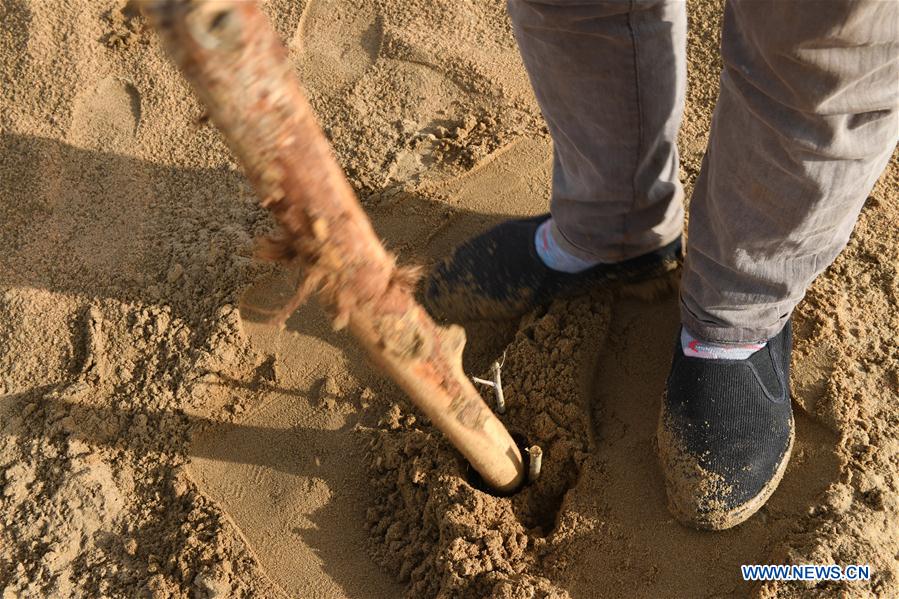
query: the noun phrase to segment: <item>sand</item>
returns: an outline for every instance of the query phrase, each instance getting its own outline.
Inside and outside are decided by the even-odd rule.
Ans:
[[[0,589],[5,597],[423,597],[896,596],[899,592],[899,237],[899,161],[895,157],[867,201],[848,248],[814,285],[796,311],[792,387],[797,434],[792,459],[779,488],[759,514],[735,529],[715,534],[685,529],[668,514],[654,446],[655,425],[677,323],[676,294],[662,286],[561,301],[516,323],[467,323],[466,372],[482,375],[503,353],[509,427],[544,445],[546,470],[538,483],[512,498],[496,498],[473,487],[458,455],[366,361],[345,333],[335,333],[315,303],[302,307],[280,331],[263,322],[290,295],[297,273],[252,260],[253,240],[273,228],[215,130],[201,123],[201,108],[133,9],[120,0],[63,3],[11,0],[0,3],[0,515]],[[429,264],[462,239],[508,216],[545,212],[550,174],[550,142],[532,97],[501,2],[272,0],[265,3],[345,168],[379,234],[405,263]],[[698,173],[717,87],[719,3],[690,2],[690,87],[681,139],[682,177],[689,190]],[[744,584],[740,563],[870,563],[873,579],[863,583]]]

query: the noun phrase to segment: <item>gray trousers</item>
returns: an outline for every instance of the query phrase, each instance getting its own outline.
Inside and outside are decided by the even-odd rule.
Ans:
[[[727,0],[722,40],[723,73],[708,146],[690,205],[689,242],[681,288],[682,323],[692,334],[714,342],[752,342],[776,336],[809,286],[846,245],[864,201],[890,157],[899,135],[899,0]],[[686,80],[686,10],[684,0],[509,0],[509,10],[524,63],[555,145],[552,198],[553,236],[562,247],[581,258],[615,262],[650,252],[680,236],[683,225],[683,191],[679,181],[676,138],[684,103]]]

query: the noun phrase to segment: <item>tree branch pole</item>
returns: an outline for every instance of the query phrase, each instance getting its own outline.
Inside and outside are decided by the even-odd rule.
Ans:
[[[158,32],[169,55],[182,70],[244,168],[265,207],[272,211],[281,227],[280,237],[269,244],[269,257],[298,261],[305,278],[291,310],[313,292],[334,318],[335,329],[347,326],[376,364],[401,386],[418,408],[440,429],[493,489],[505,493],[518,489],[526,475],[520,452],[509,434],[461,371],[465,332],[459,327],[440,328],[413,299],[414,274],[408,269],[398,268],[394,257],[385,251],[340,168],[287,59],[286,51],[255,2],[237,1],[148,0],[141,7]]]

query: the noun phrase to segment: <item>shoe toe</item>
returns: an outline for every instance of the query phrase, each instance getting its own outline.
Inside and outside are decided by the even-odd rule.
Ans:
[[[664,409],[659,422],[657,437],[658,450],[664,474],[669,511],[683,524],[696,528],[710,530],[724,530],[744,522],[760,509],[771,496],[782,478],[791,454],[794,439],[793,424],[791,418],[785,447],[775,460],[765,463],[752,464],[751,458],[727,468],[717,464],[713,464],[709,454],[699,455],[687,448],[679,431],[683,426],[673,425]]]

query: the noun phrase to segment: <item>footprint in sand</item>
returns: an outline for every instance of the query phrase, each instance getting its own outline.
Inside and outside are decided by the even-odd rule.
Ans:
[[[382,39],[381,23],[374,7],[369,2],[332,0],[309,0],[302,14],[298,26],[290,43],[290,48],[298,53],[301,58],[300,69],[303,80],[311,89],[329,95],[357,82],[378,57]]]
[[[70,140],[81,146],[106,148],[119,146],[134,136],[141,120],[141,96],[133,84],[115,77],[110,76],[101,80],[92,87],[80,93],[76,100],[70,132]]]

